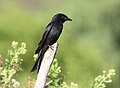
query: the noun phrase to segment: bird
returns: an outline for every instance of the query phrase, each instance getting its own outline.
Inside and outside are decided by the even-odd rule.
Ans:
[[[38,54],[38,57],[34,64],[34,65],[30,72],[33,72],[37,70],[38,73],[43,59],[43,57],[48,48],[54,44],[55,43],[56,43],[62,31],[63,27],[63,23],[67,21],[71,21],[73,20],[64,14],[62,13],[57,13],[57,14],[53,16],[51,21],[47,26],[45,29],[44,34],[43,32],[42,38],[38,44],[38,48],[36,49],[35,54]]]

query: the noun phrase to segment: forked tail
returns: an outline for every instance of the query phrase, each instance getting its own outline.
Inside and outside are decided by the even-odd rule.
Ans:
[[[43,57],[45,53],[49,47],[48,46],[44,46],[40,51],[38,54],[38,59],[36,60],[34,65],[30,72],[34,72],[36,69],[38,73],[43,59]]]

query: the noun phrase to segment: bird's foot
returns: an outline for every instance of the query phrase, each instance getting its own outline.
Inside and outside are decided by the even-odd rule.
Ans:
[[[54,48],[51,44],[51,47],[49,44],[49,48],[52,50],[54,50]]]

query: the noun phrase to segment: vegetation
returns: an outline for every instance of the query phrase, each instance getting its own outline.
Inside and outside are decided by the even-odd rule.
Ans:
[[[25,41],[24,42],[26,43],[27,47],[27,51],[25,55],[20,55],[20,57],[24,60],[22,63],[21,68],[23,68],[23,71],[16,72],[18,73],[12,77],[17,80],[16,81],[20,82],[21,86],[21,88],[25,88],[24,87],[26,80],[31,79],[36,79],[36,73],[29,73],[34,63],[33,56],[38,43],[46,26],[50,21],[53,15],[60,12],[64,13],[70,17],[73,21],[68,23],[68,22],[65,23],[62,34],[58,42],[59,42],[59,48],[56,57],[58,62],[61,67],[62,73],[67,73],[68,75],[64,74],[66,75],[64,81],[69,85],[72,81],[80,87],[81,88],[88,87],[90,86],[85,84],[89,84],[93,83],[93,79],[104,70],[108,71],[106,70],[113,68],[116,70],[116,74],[114,78],[113,77],[113,82],[107,85],[108,88],[119,88],[120,86],[120,30],[120,0],[64,0],[46,0],[0,0],[0,55],[4,56],[3,61],[5,61],[7,50],[10,49],[10,45],[11,41],[15,40],[19,42]],[[31,83],[31,81],[28,82]]]
[[[19,86],[20,85],[14,78],[13,80],[13,76],[19,71],[22,70],[20,66],[23,60],[23,58],[22,60],[19,56],[22,54],[25,54],[27,50],[26,49],[26,44],[25,43],[21,43],[21,45],[22,46],[18,47],[18,42],[13,41],[11,46],[12,46],[13,49],[12,50],[8,50],[8,54],[6,60],[5,58],[5,63],[3,64],[2,62],[0,65],[1,66],[0,69],[0,83],[2,87],[3,88],[17,88],[13,86]],[[2,61],[0,57],[1,63]]]
[[[0,63],[1,61],[0,68],[0,88],[20,88],[20,83],[13,78],[13,77],[17,72],[21,70],[21,66],[20,66],[22,63],[23,59],[22,59],[18,56],[21,54],[25,54],[27,50],[26,49],[26,45],[25,43],[21,43],[21,45],[22,46],[18,47],[18,42],[13,41],[12,44],[12,46],[13,50],[8,50],[8,56],[5,60],[5,64],[3,64],[1,57],[0,59]],[[54,60],[49,73],[48,75],[46,87],[49,88],[78,88],[78,85],[73,82],[72,81],[70,86],[68,86],[64,80],[65,74],[62,74],[61,69],[61,68],[58,64],[57,59]],[[113,69],[109,70],[109,73],[106,73],[106,71],[103,71],[103,75],[99,75],[99,76],[95,78],[94,84],[89,88],[104,88],[106,87],[106,83],[108,83],[112,82],[111,76],[114,75],[115,75],[115,71],[116,70]],[[33,88],[35,83],[35,80],[34,80],[29,77],[28,78],[26,87],[29,88]]]

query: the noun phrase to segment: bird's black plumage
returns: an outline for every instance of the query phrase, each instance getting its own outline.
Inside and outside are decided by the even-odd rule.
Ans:
[[[45,29],[44,33],[42,37],[42,40],[39,42],[37,50],[36,49],[35,54],[38,54],[38,58],[35,63],[31,71],[32,72],[36,70],[39,71],[42,60],[44,55],[46,51],[49,47],[50,46],[54,44],[56,42],[57,42],[58,39],[62,31],[63,27],[63,23],[66,21],[73,21],[64,14],[58,13],[60,14],[56,14],[55,17],[54,15],[51,21],[47,26]]]

